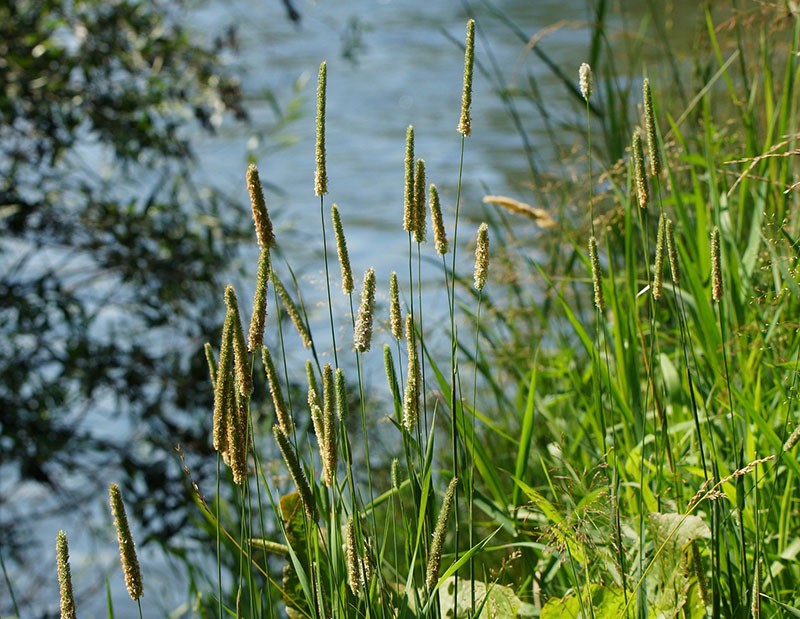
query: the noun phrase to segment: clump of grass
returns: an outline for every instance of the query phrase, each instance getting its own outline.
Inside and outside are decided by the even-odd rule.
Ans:
[[[649,167],[640,129],[627,123],[627,113],[599,42],[590,56],[602,80],[584,63],[568,86],[587,114],[588,172],[579,169],[576,195],[589,194],[587,204],[541,228],[542,257],[508,255],[519,230],[505,218],[536,213],[522,201],[487,195],[507,210],[491,213],[478,231],[472,279],[459,259],[458,225],[461,213],[465,138],[477,127],[471,115],[475,22],[467,24],[461,115],[458,123],[462,152],[455,188],[455,217],[446,224],[436,186],[427,184],[424,162],[415,155],[413,126],[406,131],[403,229],[409,238],[407,282],[390,272],[388,332],[376,326],[375,270],[366,269],[359,310],[354,312],[352,274],[340,209],[331,207],[344,294],[350,295],[350,316],[334,317],[326,259],[331,350],[315,345],[303,305],[289,296],[268,257],[274,241],[256,168],[247,173],[260,256],[248,349],[233,287],[225,290],[226,313],[218,355],[204,347],[214,392],[212,440],[237,489],[226,505],[219,465],[216,506],[197,500],[218,539],[217,615],[260,616],[283,605],[288,616],[382,617],[493,616],[504,603],[512,615],[740,617],[794,612],[797,565],[773,560],[790,551],[799,517],[792,508],[800,467],[793,455],[800,433],[788,423],[794,417],[794,380],[784,379],[800,357],[795,244],[800,224],[785,216],[794,202],[790,154],[794,148],[797,56],[788,54],[781,89],[764,84],[764,93],[741,98],[709,16],[707,35],[716,74],[748,135],[738,142],[715,115],[718,90],[704,83],[688,109],[670,111],[669,133],[659,133],[657,116],[673,102],[655,99],[648,78],[641,89]],[[440,256],[445,286],[433,292],[449,314],[449,360],[423,338],[434,330],[422,310],[422,252]],[[307,399],[296,396],[303,372],[295,370],[276,315],[274,329],[265,328],[267,280],[313,359],[306,359]],[[315,195],[326,196],[325,135],[326,63],[319,73]],[[598,125],[609,144],[631,141],[630,160],[618,148],[593,179],[592,132]],[[382,340],[387,392],[367,380],[368,351]],[[380,418],[388,420],[381,447],[392,463],[388,472],[370,457],[371,431]],[[352,356],[336,355],[339,321],[354,331]],[[253,382],[255,347],[261,347],[269,401]],[[471,402],[461,394],[464,367],[475,368]],[[525,273],[538,285],[536,302],[511,304],[525,298]],[[127,558],[119,535],[124,566],[141,597],[141,577]],[[426,247],[426,186],[432,218],[433,248]],[[604,37],[606,2],[597,5],[597,41]],[[475,321],[474,353],[461,334],[468,320]],[[221,576],[223,539],[232,564],[230,580]],[[505,259],[512,265],[513,282],[497,281]],[[271,423],[275,443],[259,444],[264,425]],[[350,435],[360,423],[364,446],[354,450]],[[733,162],[744,164],[734,179],[720,172]],[[800,28],[793,29],[789,49],[800,49]],[[659,211],[658,225],[646,211],[651,200]],[[412,270],[412,238],[416,243],[418,272]],[[603,115],[593,105],[598,98],[608,108]],[[492,237],[492,273],[488,270],[490,230]],[[354,366],[357,385],[344,379]],[[347,414],[356,400],[361,416]]]

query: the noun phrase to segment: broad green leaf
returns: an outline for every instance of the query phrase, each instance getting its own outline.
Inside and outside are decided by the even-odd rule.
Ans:
[[[580,598],[573,592],[558,600],[550,600],[542,609],[539,619],[582,619],[592,617],[596,619],[617,619],[624,616],[625,598],[621,589],[604,587],[599,585],[591,585],[588,591],[584,588],[580,594]]]

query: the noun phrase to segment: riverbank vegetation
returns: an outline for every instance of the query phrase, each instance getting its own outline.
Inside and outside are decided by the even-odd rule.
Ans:
[[[377,617],[775,617],[800,615],[800,538],[797,378],[800,367],[797,187],[799,19],[791,4],[755,4],[726,13],[703,7],[703,51],[692,63],[671,58],[672,76],[615,73],[613,42],[606,38],[607,3],[599,2],[586,65],[558,68],[584,120],[576,132],[574,175],[557,184],[541,182],[531,192],[537,203],[489,194],[479,217],[462,203],[463,165],[456,179],[428,179],[409,125],[405,146],[404,212],[398,212],[398,234],[408,236],[408,257],[392,274],[349,263],[345,218],[328,195],[325,140],[327,73],[323,62],[318,76],[316,174],[309,186],[319,204],[319,242],[323,245],[327,328],[315,329],[300,284],[288,266],[274,260],[275,237],[257,167],[246,171],[259,253],[255,294],[229,287],[219,295],[227,310],[220,340],[205,347],[215,398],[211,436],[217,455],[218,487],[194,487],[198,518],[215,543],[216,571],[191,567],[190,611],[204,616]],[[471,114],[472,80],[498,74],[481,61],[472,20],[467,26],[461,115],[453,115],[453,134],[464,152],[481,122]],[[540,227],[537,250],[519,244],[521,226]],[[442,282],[433,293],[420,284],[431,269]],[[525,94],[501,91],[512,113]],[[347,312],[335,316],[333,296],[345,294]],[[385,386],[374,380],[376,364],[385,368]],[[295,366],[298,350],[306,361],[304,375]],[[444,203],[439,184],[454,188]]]

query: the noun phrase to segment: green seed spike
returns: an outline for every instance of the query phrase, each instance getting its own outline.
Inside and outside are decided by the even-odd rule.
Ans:
[[[399,291],[397,275],[393,270],[390,276],[390,327],[393,337],[399,341],[404,337],[400,303],[399,298]]]
[[[288,436],[294,431],[294,424],[291,416],[288,411],[283,397],[279,379],[275,367],[272,357],[266,346],[262,346],[262,359],[275,411],[277,423]]]
[[[414,218],[415,214],[414,207],[414,168],[415,164],[414,155],[414,130],[412,124],[407,127],[406,142],[406,148],[404,164],[405,168],[404,199],[404,214],[403,227],[406,232],[413,232],[415,223]]]
[[[336,430],[334,425],[336,396],[334,384],[334,374],[331,366],[328,362],[323,369],[323,404],[321,424],[322,437],[318,437],[319,441],[321,460],[323,467],[323,480],[326,486],[332,487],[337,460]]]
[[[432,591],[438,581],[444,544],[449,520],[453,507],[458,478],[454,477],[450,482],[446,491],[433,534],[432,541],[429,553],[429,558],[426,571],[426,586],[428,591]]]
[[[406,430],[411,434],[416,428],[419,416],[421,388],[421,373],[419,364],[419,360],[415,343],[415,334],[412,314],[408,314],[406,320],[406,337],[408,353],[408,364],[406,382],[403,404],[403,423]]]
[[[317,511],[314,496],[304,471],[300,463],[296,453],[287,435],[283,432],[279,426],[275,425],[273,431],[275,438],[291,476],[294,482],[305,508],[306,514],[310,520],[316,522],[317,518]]]
[[[633,134],[632,143],[632,154],[634,165],[634,175],[639,207],[642,209],[646,209],[649,203],[649,190],[647,180],[641,136],[638,126]]]
[[[448,243],[445,230],[439,196],[435,184],[431,184],[429,189],[430,201],[430,208],[431,212],[435,246],[436,252],[440,255],[445,255],[448,251]]]
[[[345,422],[348,416],[348,406],[346,385],[343,368],[337,368],[335,372],[334,381],[336,405],[336,412],[338,419],[341,423]]]
[[[217,372],[216,361],[214,357],[213,349],[210,343],[206,342],[204,346],[204,351],[209,370],[210,379],[211,379],[212,386],[215,390],[216,382],[216,378]]]
[[[257,168],[255,164],[250,164],[246,173],[246,180],[251,202],[252,214],[259,246],[263,249],[272,247],[275,242],[273,227],[267,209]]]
[[[479,227],[478,232],[475,256],[474,279],[474,286],[476,290],[482,291],[486,283],[488,273],[489,259],[489,246],[488,225],[483,222]]]
[[[470,109],[472,101],[472,91],[474,56],[474,46],[475,24],[474,19],[470,19],[467,24],[464,67],[461,113],[458,125],[458,132],[465,136],[471,135],[471,122]]]
[[[326,62],[322,62],[319,69],[318,79],[317,96],[316,135],[316,142],[315,157],[316,161],[315,174],[315,195],[320,196],[328,193],[326,163],[325,136],[326,82],[327,84],[327,67]]]
[[[248,403],[246,397],[235,392],[228,420],[228,442],[227,462],[231,469],[235,485],[242,485],[246,479],[247,471],[247,456],[249,439],[248,426]]]
[[[342,284],[342,289],[345,294],[351,294],[354,289],[354,284],[351,266],[339,210],[335,203],[332,207],[332,217],[335,235],[338,256],[341,268]]]
[[[723,294],[723,289],[721,267],[720,234],[718,227],[715,226],[711,235],[711,261],[712,269],[711,273],[712,287],[712,299],[716,302],[720,302]]]
[[[271,267],[270,254],[270,249],[264,247],[260,251],[258,263],[256,285],[253,303],[253,311],[250,324],[248,336],[248,350],[253,353],[262,346],[264,333],[267,310],[267,289]]]
[[[388,344],[384,344],[383,352],[384,354],[384,366],[388,384],[392,393],[394,402],[399,402],[401,401],[399,389],[395,372],[391,348]]]
[[[213,448],[221,454],[227,453],[227,431],[229,395],[234,388],[233,379],[233,362],[232,327],[232,313],[228,311],[223,325],[219,364],[217,369],[214,396],[213,423]]]
[[[591,235],[589,242],[589,253],[594,293],[594,302],[598,310],[602,311],[605,307],[605,303],[602,285],[602,274],[599,261],[597,242],[595,237]]]
[[[677,287],[680,283],[680,273],[678,257],[678,253],[674,237],[673,224],[671,220],[667,218],[666,225],[666,238],[667,250],[673,284]]]
[[[793,449],[800,441],[800,425],[798,425],[792,433],[787,439],[783,447],[783,451],[787,452]]]
[[[663,270],[666,228],[666,217],[662,212],[659,219],[657,238],[652,292],[654,300],[661,298],[663,285]]]
[[[322,405],[322,401],[319,394],[319,390],[313,363],[309,360],[306,360],[306,371],[308,390],[307,395],[309,408],[316,406],[321,409]]]
[[[651,173],[655,178],[660,175],[662,168],[662,163],[660,153],[658,147],[656,122],[652,99],[652,95],[648,78],[643,81],[643,103],[649,155]]]
[[[225,302],[229,312],[231,313],[234,362],[235,374],[239,389],[239,393],[247,397],[252,393],[253,387],[250,363],[248,353],[245,344],[237,298],[234,289],[232,285],[227,285],[225,292]]]
[[[414,181],[414,200],[413,204],[414,212],[414,238],[417,243],[425,242],[426,238],[426,203],[425,192],[426,186],[425,163],[423,159],[417,159],[415,168]]]
[[[356,350],[363,353],[369,351],[371,344],[373,323],[375,292],[375,274],[374,269],[370,268],[365,272],[362,290],[361,301],[354,329],[354,346]]]
[[[271,280],[275,289],[289,317],[302,340],[305,348],[311,348],[312,344],[312,340],[311,335],[296,305],[288,293],[280,280],[274,270],[271,273]]]
[[[133,539],[131,534],[119,485],[112,483],[109,489],[110,504],[118,539],[122,567],[125,577],[126,587],[131,598],[135,601],[143,595],[143,586],[141,573]]]
[[[69,560],[69,551],[67,537],[64,531],[60,530],[57,534],[56,539],[56,552],[57,572],[60,591],[60,599],[61,619],[76,619],[76,611],[71,578],[71,572]]]

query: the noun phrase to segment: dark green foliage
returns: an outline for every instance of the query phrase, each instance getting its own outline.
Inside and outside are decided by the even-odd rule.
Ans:
[[[0,439],[3,479],[33,480],[63,490],[64,474],[117,464],[137,480],[136,491],[148,494],[147,504],[131,496],[132,515],[151,524],[149,533],[177,531],[184,521],[175,508],[183,500],[180,468],[172,465],[174,444],[181,443],[207,451],[208,420],[188,415],[208,405],[207,373],[198,352],[204,340],[218,330],[218,278],[232,254],[233,243],[243,236],[231,206],[215,193],[201,193],[188,178],[192,153],[186,130],[193,116],[206,130],[213,130],[212,111],[225,109],[240,121],[246,118],[237,81],[223,74],[218,55],[227,43],[197,44],[184,27],[183,3],[85,0],[14,0],[0,4],[0,411]],[[123,417],[133,425],[133,437],[112,431]],[[0,517],[0,531],[12,527],[11,512]],[[164,512],[178,517],[176,522],[166,522]]]

